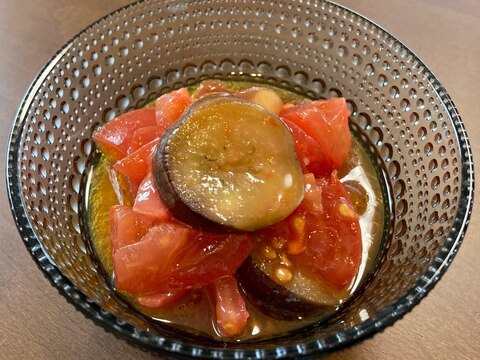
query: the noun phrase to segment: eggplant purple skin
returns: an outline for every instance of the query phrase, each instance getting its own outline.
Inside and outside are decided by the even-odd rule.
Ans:
[[[186,205],[178,194],[171,179],[167,164],[168,160],[168,140],[170,135],[175,131],[182,120],[181,119],[178,123],[166,131],[155,150],[153,158],[153,172],[154,184],[163,202],[169,209],[175,218],[180,221],[197,229],[213,232],[226,232],[230,233],[239,231],[215,222],[194,211]]]
[[[296,295],[292,292],[274,281],[256,265],[255,261],[250,256],[236,272],[236,276],[244,293],[251,302],[266,313],[277,319],[284,320],[291,320],[313,315],[328,309],[328,307],[316,304],[308,300],[302,298]]]

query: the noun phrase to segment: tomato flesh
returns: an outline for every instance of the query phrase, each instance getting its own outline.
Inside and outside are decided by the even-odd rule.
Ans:
[[[165,290],[169,290],[159,288],[158,284],[166,281],[175,265],[176,259],[181,249],[186,246],[188,241],[195,234],[192,230],[183,226],[174,224],[159,224],[159,225],[151,227],[141,240],[133,244],[122,247],[113,254],[113,265],[116,278],[115,281],[116,287],[120,290],[135,293],[146,293]]]
[[[178,289],[174,290],[171,290],[167,292],[163,291],[140,295],[136,297],[137,302],[141,305],[145,307],[152,308],[159,308],[166,307],[174,303],[182,298],[188,291],[185,289]]]
[[[260,239],[268,244],[277,239],[285,241],[284,250],[291,258],[295,264],[314,274],[337,291],[342,291],[349,285],[357,273],[361,258],[362,247],[359,217],[349,199],[345,189],[334,171],[330,176],[317,179],[311,174],[305,174],[305,193],[304,200],[292,214],[284,220],[274,225],[257,232]]]
[[[314,139],[298,126],[289,120],[282,119],[290,130],[295,144],[295,150],[296,152],[304,173],[313,173],[316,177],[324,174],[334,167],[332,163],[320,146]]]
[[[166,221],[172,218],[172,215],[169,210],[167,206],[162,201],[158,192],[155,186],[152,174],[149,172],[140,185],[138,189],[133,208],[134,211],[141,214],[150,216],[154,218],[159,221]]]
[[[195,92],[194,97],[195,99],[199,99],[205,96],[218,93],[229,93],[228,89],[223,85],[221,81],[217,80],[206,80],[201,83],[201,84],[197,91]]]
[[[233,274],[250,253],[253,247],[250,235],[246,234],[213,234],[197,231],[180,224],[171,222],[167,223],[161,223],[151,228],[140,241],[117,250],[113,255],[113,262],[117,288],[124,291],[142,294],[152,292],[160,292],[179,291],[177,289],[200,288],[220,277]]]
[[[321,195],[322,211],[315,213],[304,209],[312,209],[308,199],[301,206],[299,211],[304,213],[306,218],[304,243],[305,251],[293,257],[296,263],[317,275],[336,289],[340,291],[346,288],[351,282],[357,273],[361,261],[362,245],[359,217],[349,199],[345,189],[337,177],[336,172],[333,172],[330,177],[317,179],[317,188],[321,189]]]
[[[165,130],[157,125],[153,126],[150,126],[138,129],[134,132],[133,137],[128,153],[130,154],[139,149],[153,140],[158,139],[162,136]]]
[[[111,229],[110,237],[112,246],[112,253],[123,247],[138,242],[149,230],[153,224],[153,218],[137,213],[129,206],[118,205],[111,207],[109,214]]]
[[[143,146],[139,149],[120,160],[116,162],[113,166],[115,170],[124,175],[135,185],[138,187],[147,175],[152,165],[152,158],[154,150],[160,140],[156,139]]]
[[[200,232],[198,236],[185,248],[176,265],[176,268],[169,281],[170,287],[176,287],[180,286],[187,287],[200,288],[208,284],[214,280],[223,276],[232,275],[249,255],[253,248],[253,243],[251,235],[246,233],[232,234],[220,234]]]
[[[160,128],[167,129],[176,122],[186,109],[192,102],[191,96],[186,88],[182,88],[163,95],[156,100],[156,121]]]
[[[326,174],[336,169],[339,169],[345,160],[351,148],[351,136],[349,128],[348,119],[350,114],[344,98],[335,98],[327,100],[320,100],[304,103],[283,109],[280,114],[282,118],[295,124],[316,142],[319,146],[325,157],[319,157],[317,166],[322,170],[321,173]]]
[[[228,337],[236,336],[242,334],[246,327],[249,316],[245,303],[238,289],[238,285],[234,276],[226,276],[218,279],[208,286],[211,300],[213,302],[215,309],[215,318],[217,329],[223,337]]]
[[[131,111],[124,114],[107,123],[93,134],[93,139],[101,151],[106,154],[117,160],[121,159],[127,155],[133,140],[133,135],[135,131],[141,128],[156,125],[155,109],[146,108]]]
[[[313,174],[309,173],[304,175],[304,185],[305,183],[304,199],[300,205],[298,209],[299,210],[308,212],[312,214],[318,214],[323,211],[322,196],[322,187],[317,186],[317,181]]]

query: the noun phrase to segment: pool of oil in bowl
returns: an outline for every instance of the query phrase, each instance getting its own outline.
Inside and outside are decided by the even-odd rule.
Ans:
[[[360,288],[365,279],[373,271],[384,236],[384,221],[387,209],[385,195],[386,185],[381,179],[380,173],[360,141],[353,136],[352,148],[344,166],[338,171],[341,181],[354,180],[360,183],[368,195],[367,209],[360,218],[360,225],[362,232],[362,257],[358,273],[342,297],[346,299]],[[111,253],[109,211],[112,206],[119,204],[118,194],[122,187],[120,178],[116,192],[112,184],[112,168],[105,156],[97,153],[88,177],[85,209],[89,228],[91,245],[104,270],[109,282],[113,285],[113,270]],[[212,312],[207,295],[201,290],[193,290],[184,299],[173,305],[159,309],[145,308],[135,303],[127,293],[118,293],[136,309],[156,321],[168,323],[194,333],[198,333],[223,340],[215,331],[212,325]],[[239,337],[231,340],[241,341],[256,338],[267,338],[306,326],[326,318],[336,311],[338,307],[327,309],[319,315],[287,321],[275,319],[261,312],[245,298],[250,317],[246,331]],[[229,81],[223,83],[230,91],[237,92],[259,84],[246,81]],[[277,92],[285,103],[299,101],[305,98],[288,90],[271,87]],[[132,206],[132,200],[127,192],[122,192],[123,204]],[[197,87],[192,87],[188,89],[193,93]]]

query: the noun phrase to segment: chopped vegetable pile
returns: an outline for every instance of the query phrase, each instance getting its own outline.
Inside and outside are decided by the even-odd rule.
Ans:
[[[234,93],[220,81],[206,80],[191,94],[185,87],[168,93],[156,100],[155,107],[130,111],[109,122],[95,132],[93,138],[98,148],[111,164],[112,178],[125,185],[118,193],[119,203],[110,209],[110,236],[115,288],[130,295],[138,305],[149,308],[169,307],[179,301],[194,289],[203,289],[211,304],[216,333],[225,338],[237,337],[244,332],[249,320],[247,300],[271,315],[286,318],[308,315],[311,310],[336,304],[357,274],[362,254],[362,240],[359,221],[358,206],[351,201],[347,189],[339,180],[337,173],[348,157],[352,141],[348,123],[349,111],[343,98],[287,103],[271,88],[254,87]],[[354,201],[361,203],[363,198],[359,194]],[[131,199],[131,206],[124,200],[125,196]],[[276,300],[266,301],[270,296],[276,296]]]

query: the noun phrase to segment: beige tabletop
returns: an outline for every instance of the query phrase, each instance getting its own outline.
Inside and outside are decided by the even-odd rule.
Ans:
[[[8,205],[5,183],[1,181],[0,202],[0,359],[154,359],[155,357],[131,346],[109,334],[79,313],[51,286],[32,260],[16,230]],[[402,41],[423,60],[443,83],[458,107],[467,129],[476,159],[480,159],[480,0],[339,0],[340,3],[364,15],[388,30]],[[427,298],[402,320],[375,337],[328,357],[334,359],[480,359],[480,240],[480,213],[477,196],[474,212],[464,243],[447,273]],[[128,3],[126,0],[0,0],[0,146],[5,149],[12,120],[23,95],[37,72],[62,45],[80,30],[101,16]],[[2,155],[2,168],[6,163]]]

